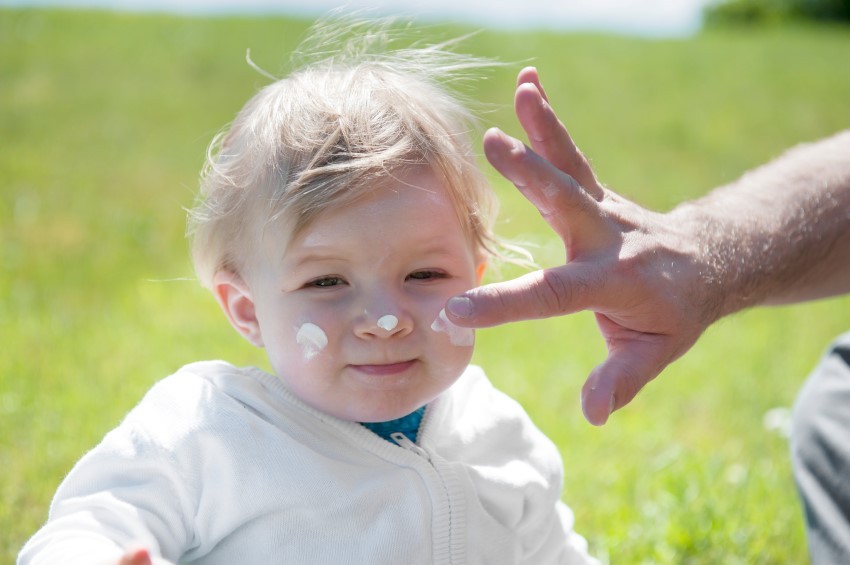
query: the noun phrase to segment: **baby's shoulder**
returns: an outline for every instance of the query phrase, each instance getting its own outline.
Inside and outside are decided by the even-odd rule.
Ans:
[[[148,437],[155,442],[165,445],[205,432],[219,433],[223,429],[233,428],[234,414],[244,411],[244,401],[234,397],[232,389],[250,389],[255,386],[256,378],[252,369],[237,367],[222,361],[204,361],[189,364],[154,384],[141,400],[126,416],[120,427]]]
[[[221,393],[218,383],[224,376],[241,374],[244,370],[222,361],[202,361],[185,365],[175,372],[155,383],[143,398],[131,414],[137,411],[159,410],[177,415],[209,406],[217,400]]]

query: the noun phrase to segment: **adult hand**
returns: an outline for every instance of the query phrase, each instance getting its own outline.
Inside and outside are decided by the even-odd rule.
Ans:
[[[708,282],[696,238],[687,233],[687,222],[678,219],[675,211],[664,215],[645,210],[599,184],[593,170],[547,102],[536,70],[528,67],[519,73],[514,110],[530,140],[531,148],[493,128],[484,135],[484,149],[489,162],[523,193],[565,243],[567,264],[531,273],[514,280],[480,287],[448,300],[447,311],[452,322],[464,327],[486,327],[513,321],[555,316],[592,309],[608,350],[608,358],[591,372],[582,390],[582,405],[586,419],[594,425],[604,425],[611,412],[629,403],[641,388],[692,346],[707,326],[719,317],[720,304],[711,298],[714,290]]]

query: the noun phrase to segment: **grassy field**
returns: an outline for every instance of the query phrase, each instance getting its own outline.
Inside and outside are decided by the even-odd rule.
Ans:
[[[185,206],[191,204],[207,142],[265,80],[244,62],[246,47],[261,67],[281,74],[307,23],[283,19],[197,19],[84,12],[0,10],[0,451],[0,562],[8,562],[45,518],[51,494],[75,460],[115,425],[151,384],[190,360],[214,358],[266,366],[262,355],[235,336],[213,301],[193,280],[183,235]],[[696,347],[603,428],[592,428],[581,417],[577,395],[584,378],[605,353],[590,314],[481,331],[476,357],[499,386],[518,399],[560,447],[566,464],[565,495],[594,551],[610,563],[800,563],[806,560],[803,524],[783,436],[762,424],[768,410],[790,406],[802,381],[832,337],[850,327],[850,298],[747,313],[720,322]],[[483,32],[467,42],[468,51],[513,63],[477,85],[474,95],[494,107],[483,120],[519,134],[510,106],[515,72],[529,61],[539,66],[553,103],[608,185],[652,208],[665,209],[729,180],[794,144],[850,126],[850,31],[823,27],[707,32],[690,39],[657,41],[589,35]],[[534,211],[508,184],[492,177],[504,203],[500,233],[534,243],[540,264],[558,264],[563,253]],[[444,37],[465,30],[437,27],[434,35]]]

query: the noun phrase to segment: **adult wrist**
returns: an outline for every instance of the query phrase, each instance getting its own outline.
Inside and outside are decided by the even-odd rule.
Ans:
[[[683,203],[667,214],[669,220],[683,240],[683,247],[688,249],[693,271],[692,279],[689,283],[693,299],[698,305],[703,314],[703,322],[707,326],[721,318],[757,304],[761,299],[760,288],[751,272],[746,269],[747,258],[750,252],[742,232],[727,218],[718,216],[697,201]]]

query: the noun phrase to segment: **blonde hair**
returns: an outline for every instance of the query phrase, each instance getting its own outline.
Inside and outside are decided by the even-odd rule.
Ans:
[[[470,78],[470,71],[492,66],[492,62],[450,51],[455,41],[428,46],[391,49],[396,40],[394,22],[345,21],[319,22],[295,55],[314,59],[287,76],[261,89],[241,110],[228,130],[211,142],[196,204],[189,212],[189,230],[196,273],[202,284],[210,289],[214,275],[221,270],[242,273],[267,224],[282,219],[288,222],[293,238],[322,211],[352,202],[376,184],[410,167],[427,166],[448,189],[462,228],[483,259],[494,252],[493,222],[497,206],[495,197],[477,163],[469,138],[476,120],[458,94],[447,85]]]

